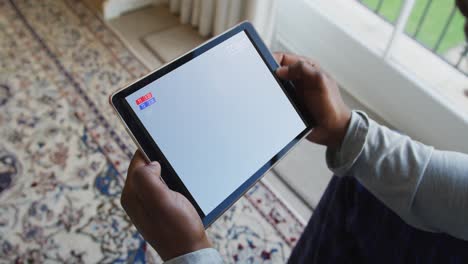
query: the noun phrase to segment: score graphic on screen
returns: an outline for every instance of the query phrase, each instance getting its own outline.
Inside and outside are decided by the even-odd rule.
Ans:
[[[136,100],[136,103],[139,107],[141,111],[142,110],[151,105],[156,101],[154,97],[153,97],[151,92],[148,93],[141,97]]]

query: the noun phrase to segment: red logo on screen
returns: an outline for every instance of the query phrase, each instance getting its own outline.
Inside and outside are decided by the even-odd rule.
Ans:
[[[153,97],[151,92],[148,93],[142,96],[136,100],[136,104],[139,105],[152,98]]]

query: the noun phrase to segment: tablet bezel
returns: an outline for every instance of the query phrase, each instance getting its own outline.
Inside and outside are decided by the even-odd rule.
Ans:
[[[274,72],[279,67],[274,58],[252,25],[252,24],[246,21],[239,24],[220,35],[213,38],[174,60],[125,87],[117,91],[110,96],[110,102],[120,118],[128,132],[131,136],[139,148],[146,156],[147,160],[155,160],[160,162],[162,169],[162,173],[161,177],[170,189],[177,191],[184,195],[192,204],[200,216],[205,227],[209,226],[241,197],[278,161],[301,139],[313,128],[313,122],[296,96],[294,86],[289,82],[279,80]],[[289,143],[270,160],[260,168],[245,182],[240,186],[212,211],[205,215],[197,203],[162,152],[132,109],[126,100],[126,97],[174,70],[179,67],[233,36],[244,31],[278,83],[287,97],[302,119],[306,127],[300,134]]]

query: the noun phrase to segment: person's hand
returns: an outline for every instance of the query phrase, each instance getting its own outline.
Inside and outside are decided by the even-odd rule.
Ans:
[[[292,81],[296,88],[298,99],[302,100],[307,110],[317,125],[307,137],[310,141],[327,146],[334,149],[340,147],[346,133],[351,117],[351,111],[344,103],[342,99],[338,88],[335,81],[325,74],[321,69],[317,63],[308,58],[290,54],[282,53],[275,53],[274,56],[280,66],[277,70],[276,73],[279,78]]]
[[[153,162],[147,164],[142,154],[138,150],[134,156],[128,169],[128,173],[121,198],[121,204],[133,223],[144,238],[158,253],[164,261],[171,259],[175,257],[201,249],[212,247],[207,237],[201,220],[196,210],[188,200],[182,195],[169,189],[160,177],[161,168],[159,163]]]

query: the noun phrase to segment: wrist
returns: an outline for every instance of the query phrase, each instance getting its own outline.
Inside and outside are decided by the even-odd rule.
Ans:
[[[224,261],[219,253],[216,249],[212,248],[206,248],[204,249],[203,249],[192,252],[176,257],[165,262],[165,263],[170,264],[168,263],[174,264],[179,263],[177,264],[199,263],[224,263]]]
[[[164,261],[166,261],[180,256],[208,248],[212,248],[212,245],[208,239],[205,234],[205,236],[200,239],[196,241],[192,241],[188,243],[184,244],[179,244],[173,248],[166,248],[166,250],[153,246],[153,247],[158,253],[163,260]]]
[[[190,252],[192,252],[207,248],[212,248],[212,244],[211,243],[205,235],[204,237],[195,243],[191,245]]]
[[[339,149],[334,149],[328,148],[326,155],[327,164],[334,174],[338,176],[346,175],[358,159],[365,147],[366,142],[369,129],[369,120],[366,114],[362,112],[356,111],[353,112],[343,141]]]
[[[327,145],[327,147],[331,149],[332,150],[336,150],[341,148],[351,121],[351,117],[352,113],[348,108],[347,111],[341,115],[339,117],[335,127],[331,129],[330,133],[331,137],[331,139]]]

